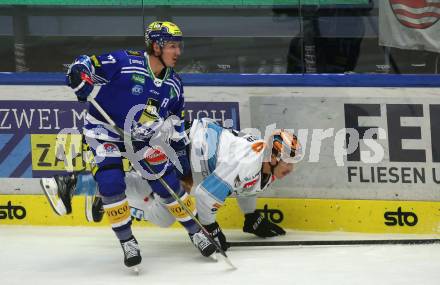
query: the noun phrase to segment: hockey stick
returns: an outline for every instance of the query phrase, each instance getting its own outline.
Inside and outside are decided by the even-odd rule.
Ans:
[[[231,266],[232,269],[237,269],[232,263],[226,254],[222,249],[220,245],[213,239],[211,235],[187,206],[183,202],[172,189],[162,177],[157,178],[159,181],[169,193],[185,211],[200,227],[206,236],[224,258],[227,264]],[[89,101],[105,119],[118,133],[122,138],[129,137],[131,140],[131,135],[128,134],[123,130],[119,128],[106,112],[98,103],[94,98],[90,98]],[[156,174],[154,170],[152,169],[150,164],[146,161],[142,159],[142,162],[150,173]]]
[[[291,241],[259,241],[237,242],[229,242],[231,247],[246,247],[269,246],[309,246],[342,245],[382,245],[415,244],[433,244],[440,243],[440,239],[389,239],[385,240],[319,240]]]

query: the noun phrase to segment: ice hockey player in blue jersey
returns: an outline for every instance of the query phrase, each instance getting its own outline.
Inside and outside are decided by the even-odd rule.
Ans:
[[[117,127],[130,134],[132,140],[130,144],[136,154],[142,152],[140,157],[128,157],[133,165],[141,165],[144,158],[162,178],[191,210],[196,213],[194,204],[179,183],[179,178],[189,170],[189,163],[185,152],[187,141],[183,126],[184,108],[183,86],[180,79],[173,69],[181,55],[182,33],[178,26],[170,22],[152,22],[145,31],[146,52],[123,50],[97,56],[79,56],[70,67],[67,74],[67,85],[73,89],[79,101],[86,101],[96,85],[102,86],[94,99],[115,123]],[[131,230],[130,209],[126,198],[122,154],[129,153],[126,142],[110,124],[98,109],[90,105],[83,134],[94,155],[92,172],[99,188],[105,213],[123,249],[125,265],[129,267],[135,266],[141,262],[140,248]],[[217,249],[206,237],[199,227],[172,197],[156,177],[153,175],[148,177],[151,188],[158,195],[188,232],[194,244],[204,256],[211,256]],[[174,126],[181,140],[172,139],[168,145],[153,146],[151,134],[158,125],[172,117],[178,117],[178,122]]]

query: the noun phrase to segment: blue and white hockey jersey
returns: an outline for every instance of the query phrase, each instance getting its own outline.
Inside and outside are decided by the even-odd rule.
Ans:
[[[165,119],[174,114],[181,120],[176,127],[179,133],[184,132],[184,107],[183,88],[181,80],[172,68],[167,68],[163,79],[156,78],[149,65],[148,57],[146,52],[121,50],[116,52],[90,57],[93,68],[92,73],[92,79],[96,85],[102,85],[95,99],[113,120],[119,128],[123,129],[126,119],[132,120],[127,123],[133,125],[133,121],[140,125],[151,123],[161,118]],[[87,118],[84,135],[104,140],[117,141],[122,139],[114,132],[106,133],[101,126],[112,129],[96,109],[91,104]],[[141,108],[139,104],[146,105]]]

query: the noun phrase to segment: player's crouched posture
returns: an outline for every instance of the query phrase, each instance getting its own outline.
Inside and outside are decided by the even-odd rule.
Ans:
[[[260,237],[269,237],[286,234],[283,229],[260,215],[256,211],[256,194],[265,190],[276,179],[281,179],[293,171],[293,162],[302,155],[300,146],[295,136],[287,131],[280,131],[271,136],[269,143],[252,136],[239,137],[236,132],[224,129],[208,119],[194,120],[190,133],[191,143],[191,163],[194,171],[204,173],[204,178],[192,193],[196,198],[196,206],[199,218],[206,228],[220,243],[223,250],[227,250],[228,244],[222,231],[215,218],[216,212],[222,205],[226,197],[235,192],[241,209],[245,215],[243,231],[254,234]],[[164,228],[170,226],[175,220],[163,203],[152,194],[148,185],[137,172],[126,173],[127,196],[131,209],[132,217],[139,219],[144,219]],[[74,192],[77,179],[81,182],[87,175],[81,174],[50,178],[42,178],[42,184],[46,193],[50,192],[52,196],[57,196],[62,199],[53,198],[52,205],[59,205],[53,209],[59,214],[67,213],[66,208],[71,210],[70,199]],[[99,203],[94,202],[94,214],[99,213]],[[82,182],[78,185],[88,185]],[[86,192],[83,188],[80,192]]]
[[[251,135],[238,136],[236,132],[224,129],[209,119],[194,120],[190,133],[191,148],[190,160],[193,171],[200,171],[204,178],[191,193],[196,197],[196,207],[198,211],[198,216],[201,222],[212,235],[218,239],[223,249],[227,250],[228,244],[216,220],[216,214],[228,196],[235,193],[240,207],[245,216],[243,231],[254,234],[260,237],[269,237],[286,234],[284,230],[256,212],[256,194],[266,190],[275,179],[281,179],[293,171],[294,163],[300,161],[302,150],[295,135],[285,130],[280,130],[276,132],[266,141]]]

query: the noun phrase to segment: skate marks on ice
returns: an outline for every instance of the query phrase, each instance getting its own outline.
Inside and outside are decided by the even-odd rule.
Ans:
[[[0,284],[10,285],[21,284],[61,284],[65,285],[82,284],[174,284],[198,284],[206,282],[210,284],[250,284],[412,284],[437,284],[440,279],[440,245],[382,245],[340,246],[231,248],[228,252],[231,260],[239,269],[231,272],[228,265],[221,261],[215,262],[200,255],[190,242],[185,230],[177,229],[133,228],[141,248],[143,260],[139,267],[140,271],[138,275],[123,265],[123,255],[119,244],[110,230],[102,228],[62,227],[24,227],[0,226]],[[383,239],[387,236],[358,236],[339,233],[331,234],[289,232],[282,240],[352,239],[359,238]],[[226,232],[232,241],[245,240],[256,240],[250,236],[236,231]],[[408,235],[401,238],[415,238]],[[431,236],[422,238],[436,238]]]

